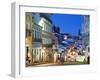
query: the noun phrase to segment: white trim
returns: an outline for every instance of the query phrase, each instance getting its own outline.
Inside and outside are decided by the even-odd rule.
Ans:
[[[86,72],[90,73],[91,72],[95,72],[96,66],[96,59],[95,54],[92,54],[93,53],[97,52],[94,50],[93,49],[96,44],[94,45],[94,40],[95,42],[94,36],[91,35],[95,35],[96,31],[95,27],[94,29],[95,23],[95,9],[93,8],[89,8],[85,7],[75,6],[78,4],[72,5],[67,3],[68,5],[67,7],[62,5],[65,3],[59,3],[58,1],[59,5],[54,6],[54,7],[50,5],[49,7],[46,3],[45,6],[43,3],[40,5],[39,6],[36,4],[33,5],[33,3],[12,3],[12,69],[11,73],[12,71],[12,76],[16,77],[23,76],[27,76],[44,75],[52,75],[52,73],[55,74],[57,73],[59,76],[62,72],[62,74],[67,73],[77,73],[82,72],[82,73]],[[73,66],[65,66],[55,67],[57,66],[53,67],[41,67],[35,68],[37,67],[31,68],[25,68],[25,55],[23,55],[25,52],[25,38],[24,40],[25,36],[25,12],[36,12],[53,13],[74,14],[83,14],[81,15],[87,14],[91,15],[90,20],[91,21],[90,28],[91,26],[90,31],[91,33],[90,38],[91,38],[90,40],[91,44],[90,44],[92,49],[91,49],[91,63],[92,61],[91,65],[87,65]]]
[[[12,47],[11,45],[12,49],[11,58],[12,58],[11,62],[12,60],[11,65],[12,63],[11,68],[12,68],[11,75],[15,77],[19,76],[20,74],[20,60],[19,56],[20,58],[19,54],[20,50],[20,45],[19,47],[20,42],[19,35],[20,37],[19,24],[20,21],[19,20],[20,15],[19,17],[19,7],[18,4],[14,3],[12,3],[12,22],[11,29],[12,33],[10,34],[12,34],[11,39],[12,37]],[[18,17],[16,17],[17,15]]]

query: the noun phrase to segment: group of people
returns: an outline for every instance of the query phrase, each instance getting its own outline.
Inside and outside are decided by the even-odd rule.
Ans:
[[[58,55],[56,51],[55,50],[54,62],[63,62],[72,61],[76,61],[77,56],[78,58],[78,53],[77,48],[73,47],[75,46],[71,46],[69,47],[64,51],[63,51],[59,54]]]
[[[77,56],[78,58],[78,53],[77,48],[76,48],[72,46],[71,46],[66,53],[66,60],[69,61],[76,61]]]

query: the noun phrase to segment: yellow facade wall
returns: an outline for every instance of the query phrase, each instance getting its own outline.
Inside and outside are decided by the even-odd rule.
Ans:
[[[26,37],[25,38],[25,43],[26,47],[30,48],[29,49],[28,54],[28,56],[31,64],[32,62],[32,13],[30,12],[26,12],[25,16],[26,18],[25,17],[26,21],[25,19],[26,23],[25,21],[26,27],[30,32],[31,35]]]

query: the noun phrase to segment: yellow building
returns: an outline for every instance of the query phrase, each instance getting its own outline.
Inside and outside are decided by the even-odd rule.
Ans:
[[[32,13],[28,12],[26,12],[25,16],[25,20],[26,32],[25,30],[26,33],[25,40],[26,54],[26,63],[27,61],[30,65],[32,62]]]

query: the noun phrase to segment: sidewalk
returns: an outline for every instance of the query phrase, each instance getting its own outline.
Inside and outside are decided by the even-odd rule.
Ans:
[[[35,66],[47,66],[54,65],[58,65],[58,63],[50,63],[46,64],[34,65]]]

